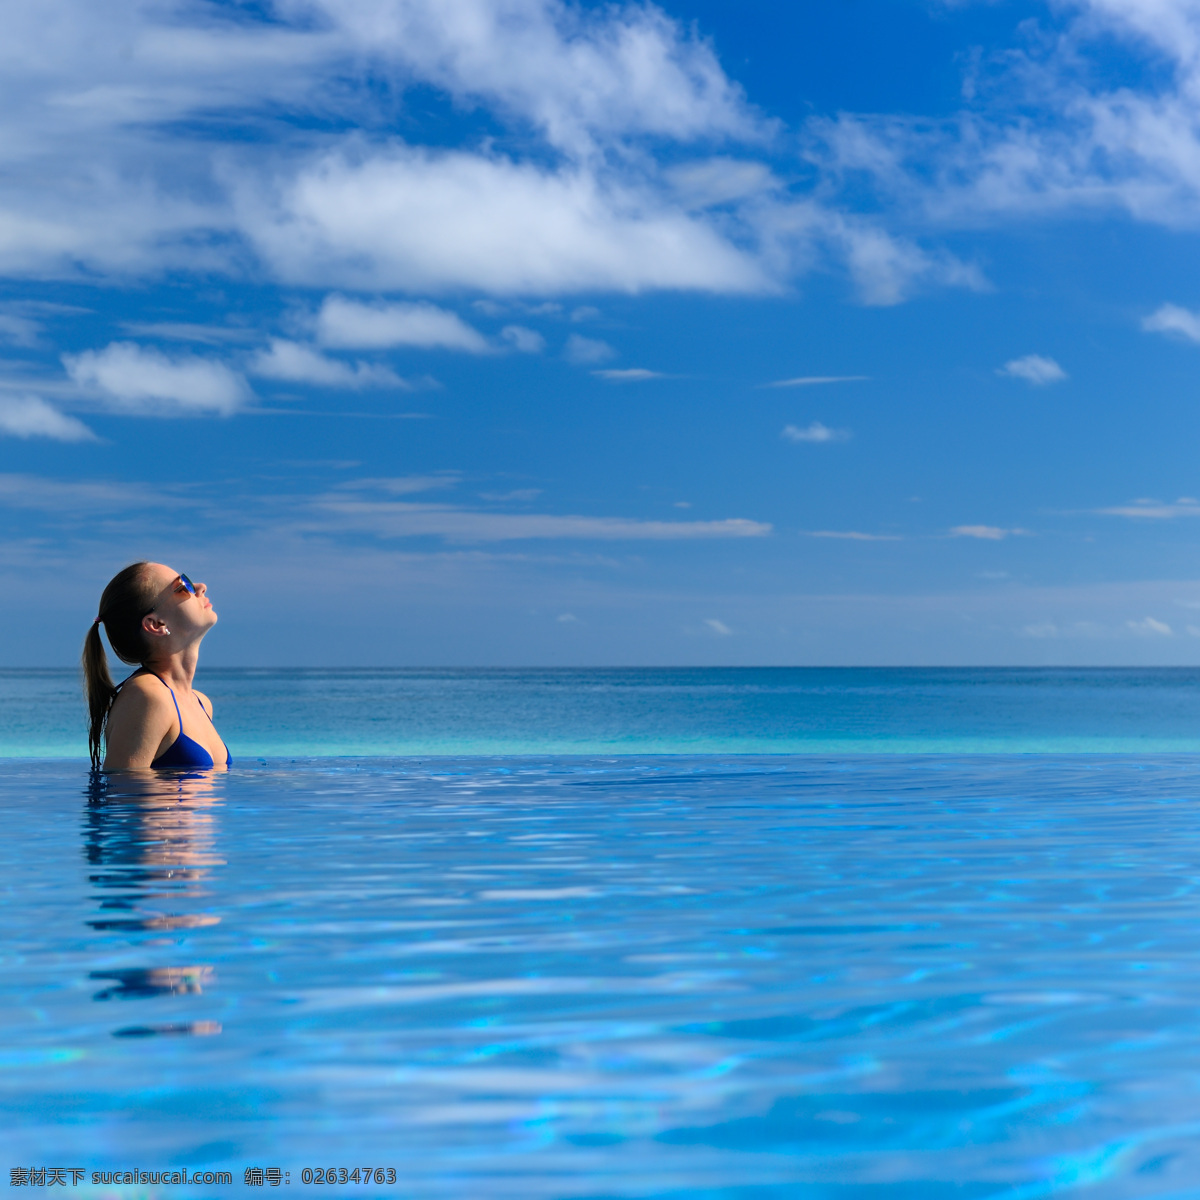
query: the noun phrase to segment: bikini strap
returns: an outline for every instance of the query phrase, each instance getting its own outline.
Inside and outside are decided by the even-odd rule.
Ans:
[[[183,734],[182,725],[182,719],[177,700],[174,692],[163,678],[152,672],[148,672],[160,680],[170,693],[175,707],[179,724],[179,731],[181,736]]]

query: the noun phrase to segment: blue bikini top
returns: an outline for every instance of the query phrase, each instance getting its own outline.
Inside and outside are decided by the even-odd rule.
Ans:
[[[215,764],[211,754],[200,744],[182,732],[182,718],[174,691],[161,677],[154,675],[170,690],[179,722],[180,732],[176,739],[151,765],[152,769],[171,769],[212,768]],[[226,746],[226,766],[231,765],[232,759]],[[197,702],[207,718],[207,712],[197,696]]]

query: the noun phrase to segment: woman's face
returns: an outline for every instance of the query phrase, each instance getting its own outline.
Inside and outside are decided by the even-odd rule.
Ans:
[[[183,583],[179,572],[164,564],[150,564],[148,577],[155,595],[155,606],[153,611],[174,633],[203,632],[216,623],[217,614],[207,596],[206,584],[194,583],[195,594],[190,593]]]

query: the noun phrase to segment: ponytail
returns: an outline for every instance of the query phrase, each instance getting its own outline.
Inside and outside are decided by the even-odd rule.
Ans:
[[[103,623],[112,649],[121,660],[131,664],[139,663],[144,659],[145,643],[141,627],[142,619],[153,603],[155,595],[147,573],[148,562],[137,562],[123,569],[107,585],[101,597],[99,614],[86,635],[82,657],[82,668],[89,712],[89,752],[93,770],[99,770],[102,756],[105,726],[118,689],[112,682],[99,625]]]
[[[89,752],[93,770],[99,770],[102,754],[102,742],[103,732],[112,703],[117,693],[110,674],[97,620],[92,625],[85,639],[82,660],[85,688],[90,716],[89,731]]]

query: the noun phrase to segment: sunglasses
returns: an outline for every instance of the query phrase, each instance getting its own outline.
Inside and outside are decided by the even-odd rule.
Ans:
[[[197,594],[196,587],[193,583],[186,575],[181,573],[167,591],[178,592],[181,588],[187,593],[193,596]],[[156,598],[155,604],[142,615],[143,617],[156,610],[158,603],[158,598]]]

